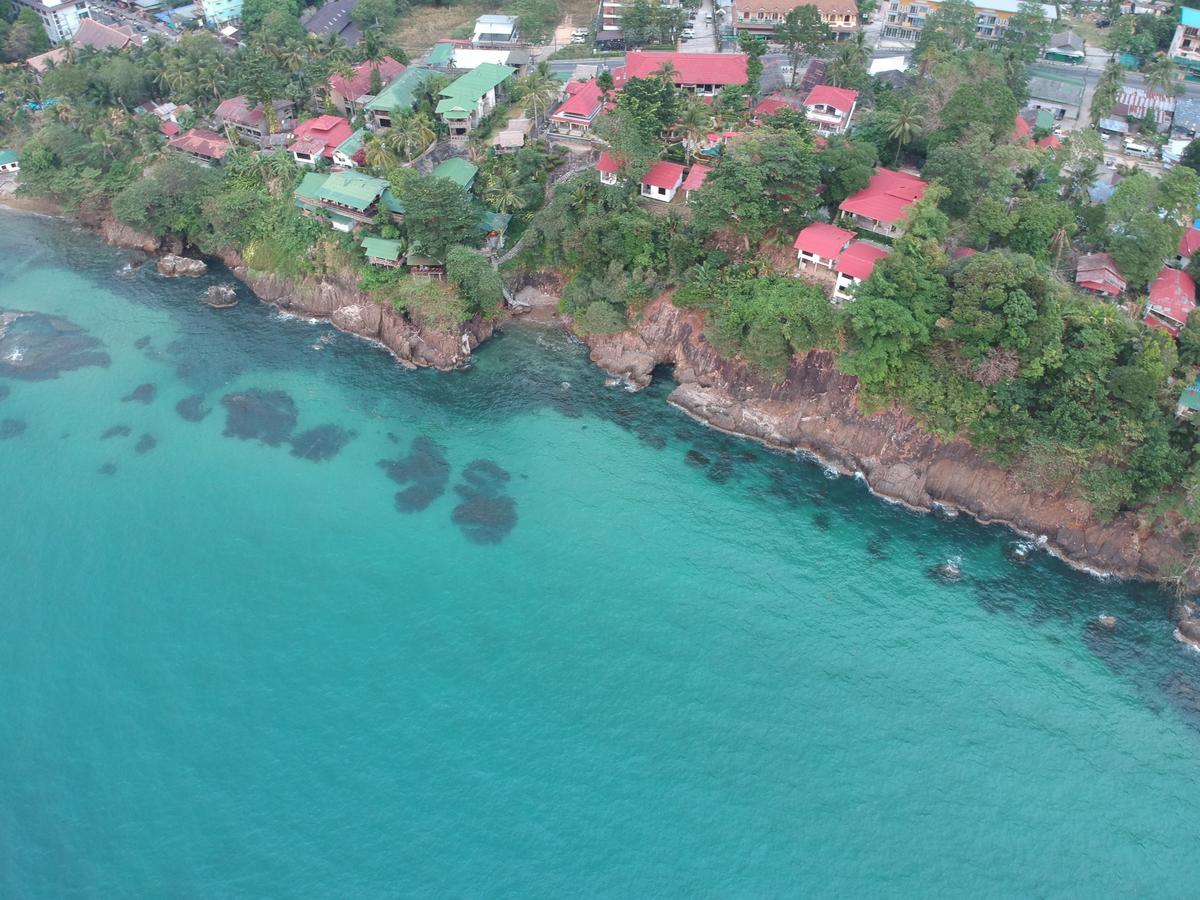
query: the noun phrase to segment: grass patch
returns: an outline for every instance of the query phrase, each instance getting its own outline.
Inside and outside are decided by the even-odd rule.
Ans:
[[[426,6],[412,7],[404,14],[391,34],[391,41],[414,56],[426,51],[442,38],[454,37],[456,30],[472,26],[476,18],[486,13],[500,11],[500,4],[476,2],[472,0],[464,0],[442,7],[430,7]]]

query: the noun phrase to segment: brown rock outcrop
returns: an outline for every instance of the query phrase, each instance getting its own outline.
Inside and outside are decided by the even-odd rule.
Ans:
[[[97,226],[102,237],[106,243],[123,248],[139,250],[148,254],[157,253],[161,248],[161,241],[157,238],[138,231],[116,220],[110,216],[106,216],[100,219]]]
[[[875,493],[924,511],[939,505],[966,512],[982,522],[1006,524],[1025,534],[1045,536],[1049,547],[1072,563],[1124,576],[1163,580],[1187,555],[1175,536],[1150,531],[1131,513],[1106,524],[1097,521],[1089,504],[1072,496],[1030,491],[1006,470],[987,460],[964,441],[942,441],[922,428],[918,421],[895,406],[867,415],[857,406],[857,380],[836,371],[834,354],[818,350],[794,358],[785,378],[776,385],[740,360],[722,359],[703,336],[703,313],[678,309],[663,297],[647,307],[634,330],[587,338],[594,363],[640,388],[649,384],[655,365],[673,365],[678,385],[668,399],[689,414],[724,431],[750,437],[778,447],[811,452],[846,473],[861,473]]]
[[[172,253],[168,253],[159,257],[156,264],[160,274],[169,277],[197,277],[207,273],[207,265],[201,260],[180,256]]]

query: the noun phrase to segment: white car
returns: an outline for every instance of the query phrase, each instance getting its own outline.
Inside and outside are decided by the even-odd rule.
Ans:
[[[575,29],[572,33],[572,37],[582,37],[586,38],[588,34],[588,29],[584,28]]]
[[[681,37],[686,40],[694,38],[695,34],[694,30],[690,28],[685,28],[681,33]]]
[[[587,39],[586,35],[573,35],[570,40],[570,43],[580,45],[587,43]]]

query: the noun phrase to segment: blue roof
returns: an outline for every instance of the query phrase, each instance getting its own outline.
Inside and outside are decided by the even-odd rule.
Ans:
[[[1185,7],[1181,7],[1181,21],[1183,25],[1191,27],[1200,27],[1200,10]]]

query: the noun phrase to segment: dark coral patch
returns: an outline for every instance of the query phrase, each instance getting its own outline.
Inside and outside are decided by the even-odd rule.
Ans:
[[[270,446],[278,446],[289,439],[297,421],[297,412],[294,400],[283,390],[268,391],[254,389],[236,394],[227,394],[221,399],[227,410],[226,424],[223,434],[228,437],[234,437],[244,440],[258,440]]]
[[[139,385],[129,394],[122,398],[122,402],[135,402],[146,404],[152,403],[157,394],[157,389],[155,385],[151,383],[144,383]]]
[[[204,396],[200,394],[193,394],[179,401],[174,408],[180,417],[186,421],[196,423],[201,421],[211,413],[211,409],[204,404]]]
[[[492,494],[498,493],[503,489],[503,485],[511,479],[511,474],[492,461],[488,460],[474,460],[463,471],[463,478],[472,486],[482,491]]]
[[[325,424],[308,430],[294,437],[291,442],[292,446],[291,454],[300,458],[313,461],[323,461],[333,458],[355,437],[355,433],[332,424]]]
[[[134,447],[136,454],[143,455],[156,447],[158,441],[152,435],[146,434],[142,434]]]
[[[105,440],[117,437],[128,437],[131,433],[131,427],[124,425],[114,425],[105,431],[101,436],[101,440]]]
[[[115,474],[117,470],[117,466],[113,463],[109,462],[101,465],[97,470],[97,474],[109,476]]]
[[[26,421],[8,418],[0,421],[0,439],[7,439],[15,437],[25,432],[27,425]]]
[[[813,515],[812,520],[814,526],[823,531],[828,531],[831,526],[830,516],[826,513],[821,512]]]
[[[452,513],[452,521],[461,528],[468,539],[476,543],[485,544],[499,544],[517,524],[516,502],[504,493],[505,486],[511,477],[507,471],[490,460],[476,460],[469,464],[463,472],[464,483],[454,488],[462,500]]]
[[[135,341],[134,346],[138,350],[144,349],[149,346],[151,339],[149,336],[143,336]]]
[[[27,381],[53,380],[63,372],[90,366],[108,367],[111,359],[102,349],[102,343],[68,320],[43,314],[8,310],[0,312],[0,375]]]
[[[0,401],[6,399],[10,394],[10,388],[5,385],[0,385]]]
[[[449,477],[450,467],[441,448],[429,438],[421,436],[414,439],[408,456],[395,460],[380,460],[379,465],[393,481],[407,487],[395,495],[395,502],[398,512],[415,512],[423,510],[444,493]]]
[[[704,467],[710,464],[710,459],[702,453],[694,449],[688,451],[685,456],[685,460],[688,464],[698,468]]]

